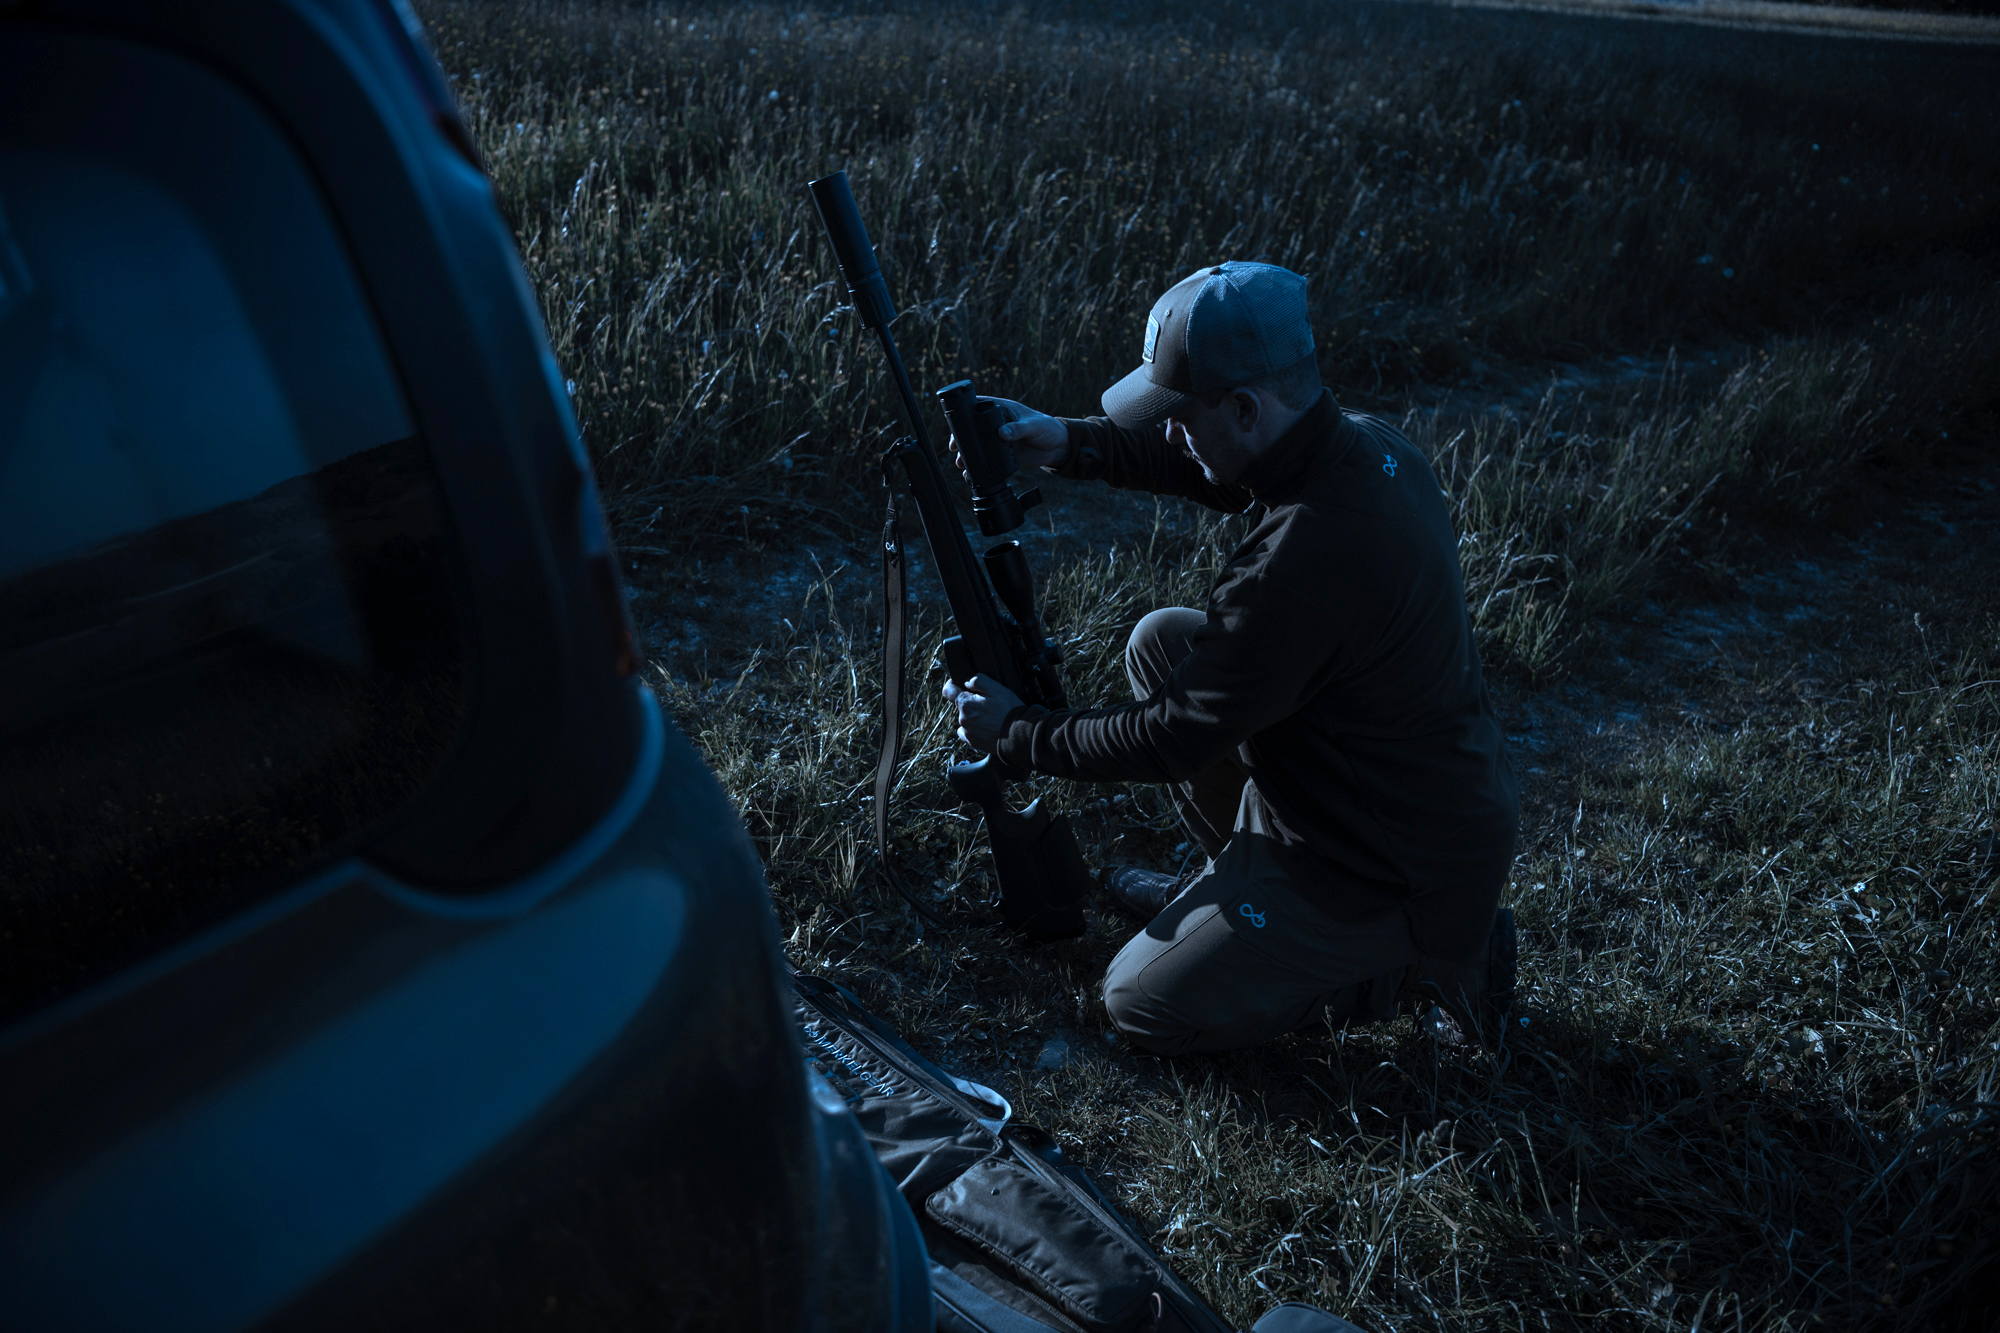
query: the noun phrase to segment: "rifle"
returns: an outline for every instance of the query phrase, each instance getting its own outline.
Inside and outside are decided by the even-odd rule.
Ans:
[[[1060,651],[1048,642],[1036,613],[1032,575],[1019,541],[1003,541],[975,560],[890,329],[896,312],[843,170],[808,184],[855,311],[880,341],[911,432],[891,445],[880,460],[887,499],[883,544],[885,615],[883,737],[874,790],[875,841],[884,875],[922,917],[938,923],[942,918],[906,886],[888,858],[888,801],[901,754],[904,658],[906,650],[906,582],[896,478],[899,471],[915,505],[958,632],[940,648],[947,672],[963,687],[977,674],[1001,683],[1025,701],[1054,709],[1067,708],[1058,670]],[[1006,798],[1002,782],[1025,778],[990,754],[974,762],[952,762],[946,780],[962,802],[982,810],[999,887],[994,902],[1002,921],[1039,940],[1075,936],[1085,928],[1080,904],[1090,879],[1066,816],[1050,813],[1039,798],[1017,813]],[[1000,412],[992,402],[978,400],[968,379],[937,392],[971,480],[974,514],[983,534],[996,537],[1018,527],[1041,497],[1037,489],[1017,497],[1009,484],[1016,465],[1011,449],[999,436]]]

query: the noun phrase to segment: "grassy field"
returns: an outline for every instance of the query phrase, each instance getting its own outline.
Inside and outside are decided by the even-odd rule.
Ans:
[[[662,695],[722,777],[763,849],[793,961],[847,981],[926,1050],[998,1086],[1102,1175],[1216,1306],[1243,1325],[1279,1298],[1309,1299],[1379,1329],[1979,1327],[1994,1276],[1992,1113],[2000,1085],[1992,818],[2000,803],[2000,602],[1991,589],[2000,215],[2000,81],[1982,55],[1408,6],[1190,5],[1101,17],[1079,7],[781,9],[433,3],[423,10],[516,229],[622,540]],[[940,781],[949,724],[928,704],[914,721],[895,854],[955,922],[921,934],[879,887],[865,837],[880,611],[835,558],[868,569],[874,457],[899,430],[875,354],[844,307],[802,183],[846,167],[903,311],[896,333],[920,386],[962,377],[1055,411],[1082,412],[1135,358],[1139,319],[1158,291],[1203,261],[1268,258],[1311,276],[1323,373],[1344,402],[1404,419],[1449,486],[1473,610],[1523,776],[1530,821],[1510,896],[1523,918],[1526,1027],[1496,1057],[1437,1052],[1411,1025],[1305,1034],[1231,1057],[1160,1062],[1110,1040],[1094,984],[1127,929],[1104,917],[1078,942],[1023,950],[978,925],[983,845]],[[1108,516],[1069,498],[1041,569],[1077,699],[1121,698],[1123,634],[1152,605],[1199,602],[1235,524],[1170,504]],[[1173,864],[1188,851],[1158,791],[1052,786],[1094,860]],[[682,620],[706,626],[701,655],[662,648]],[[920,581],[919,662],[943,626]]]

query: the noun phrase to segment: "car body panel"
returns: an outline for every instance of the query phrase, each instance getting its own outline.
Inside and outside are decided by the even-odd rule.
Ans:
[[[442,500],[469,681],[456,739],[440,768],[402,809],[221,918],[191,916],[180,933],[0,1030],[0,1326],[10,1329],[457,1327],[930,1328],[927,1269],[917,1228],[841,1103],[807,1083],[775,921],[755,850],[714,776],[633,675],[630,630],[590,472],[526,277],[442,79],[414,38],[406,9],[370,0],[181,4],[53,0],[0,11],[0,129],[10,115],[170,143],[174,107],[145,100],[174,77],[222,80],[280,131],[313,181],[354,265]]]

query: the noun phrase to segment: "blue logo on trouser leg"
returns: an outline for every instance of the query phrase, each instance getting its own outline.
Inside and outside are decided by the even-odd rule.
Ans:
[[[1254,927],[1261,929],[1266,925],[1266,919],[1264,914],[1256,910],[1246,901],[1240,905],[1239,910],[1240,914],[1251,921]]]

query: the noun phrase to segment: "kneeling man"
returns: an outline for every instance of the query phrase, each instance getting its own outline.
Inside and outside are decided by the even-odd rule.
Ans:
[[[1513,985],[1512,914],[1497,910],[1518,831],[1518,801],[1475,649],[1445,497],[1424,456],[1393,426],[1340,408],[1319,381],[1302,277],[1271,265],[1230,262],[1196,272],[1159,298],[1147,323],[1142,365],[1103,393],[1104,417],[1061,420],[1003,400],[1016,457],[1066,477],[1188,498],[1252,522],[1201,608],[1161,608],[1139,621],[1125,650],[1133,703],[1056,712],[1027,705],[985,676],[947,689],[967,742],[1017,768],[1086,781],[1165,782],[1207,864],[1190,877],[1119,866],[1105,876],[1112,901],[1149,924],[1120,951],[1103,982],[1109,1016],[1136,1045],[1162,1054],[1233,1049],[1321,1021],[1387,1017],[1412,1000],[1466,1037],[1494,1023]]]

